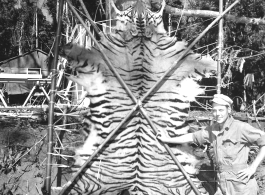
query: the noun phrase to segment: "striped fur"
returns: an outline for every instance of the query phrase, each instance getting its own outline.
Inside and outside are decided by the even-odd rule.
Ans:
[[[159,195],[194,194],[188,183],[161,143],[157,140],[154,132],[140,112],[136,112],[104,148],[72,189],[70,194],[116,195],[127,189],[131,195]],[[116,32],[102,37],[100,43],[105,53],[137,99],[141,97],[150,89],[186,48],[186,42],[179,42],[173,37],[168,37],[163,27],[162,16],[163,7],[159,12],[153,13],[138,1],[135,6],[122,12],[116,9],[118,21]],[[85,122],[91,127],[89,136],[84,145],[76,150],[76,162],[73,171],[77,170],[110,133],[134,107],[134,103],[112,73],[106,66],[101,53],[95,48],[86,50],[73,44],[69,44],[64,47],[64,53],[72,60],[71,65],[77,72],[76,76],[71,75],[69,79],[84,86],[91,101],[90,107],[91,115],[87,116]],[[143,102],[143,107],[157,127],[159,131],[163,131],[172,137],[188,133],[189,127],[184,120],[188,114],[189,103],[201,90],[194,83],[183,79],[190,75],[194,75],[196,71],[202,74],[215,70],[216,62],[190,52],[180,67],[167,78],[160,87]],[[199,162],[193,154],[193,149],[186,145],[172,147],[173,151],[202,194],[207,194],[196,177],[198,170],[196,166]]]

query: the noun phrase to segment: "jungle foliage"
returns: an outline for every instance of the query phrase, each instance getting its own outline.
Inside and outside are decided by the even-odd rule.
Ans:
[[[224,23],[224,36],[222,60],[222,93],[226,93],[232,97],[239,96],[244,99],[244,90],[245,88],[247,104],[250,105],[252,101],[260,98],[265,92],[264,88],[265,84],[265,80],[264,76],[265,72],[265,26],[263,25],[237,23],[225,20]],[[191,43],[214,19],[193,17],[180,16],[178,17],[172,18],[172,26],[174,30],[178,29],[175,33],[180,40],[186,40]],[[228,13],[237,16],[242,16],[252,18],[265,18],[265,1],[261,0],[243,0]],[[218,24],[216,24],[198,43],[195,47],[195,51],[203,54],[210,55],[217,60],[217,54]],[[207,10],[215,11],[219,11],[219,1],[212,0],[194,1],[178,0],[180,1],[169,0],[168,4],[179,8]],[[224,2],[224,10],[232,3],[229,0]],[[265,104],[260,101],[259,100],[258,104]]]
[[[36,1],[32,0],[19,0],[21,1],[13,0],[2,0],[0,3],[0,40],[1,38],[0,46],[0,50],[1,54],[0,57],[0,61],[13,57],[23,53],[33,50],[35,47],[35,15],[37,11],[38,17],[38,30],[39,34],[38,37],[40,42],[40,46],[43,50],[48,51],[51,46],[53,41],[54,31],[54,26],[48,22],[40,9],[36,7]],[[21,51],[18,50],[21,48]]]

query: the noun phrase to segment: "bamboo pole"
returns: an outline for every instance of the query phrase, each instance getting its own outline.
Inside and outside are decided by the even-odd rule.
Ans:
[[[36,13],[35,18],[35,37],[36,45],[35,46],[37,50],[39,47],[38,32],[38,27],[39,29],[38,24],[38,12],[37,1],[36,4],[36,8],[35,15]]]
[[[59,137],[58,138],[59,140],[57,141],[57,145],[60,145],[59,149],[60,148],[58,152],[60,155],[58,155],[57,158],[57,163],[55,164],[62,164],[62,160],[61,156],[60,156],[62,153],[62,149],[60,149],[64,146],[61,144],[65,133],[65,131],[60,131]],[[57,169],[57,187],[60,187],[62,183],[62,167],[59,166]],[[68,110],[67,106],[64,106],[63,115],[64,113],[62,124],[62,126],[63,124],[65,129],[67,129],[67,126],[64,126],[66,125],[68,120],[68,116],[66,115]]]
[[[115,75],[122,86],[123,86],[134,102],[138,102],[135,106],[131,111],[121,122],[107,137],[103,142],[97,149],[87,160],[82,166],[76,174],[65,184],[63,189],[62,190],[59,194],[59,195],[63,195],[67,190],[69,186],[71,186],[76,179],[90,163],[95,156],[99,153],[104,146],[112,137],[119,129],[122,125],[123,126],[130,117],[138,108],[139,107],[141,107],[141,102],[142,102],[157,88],[170,73],[181,65],[183,59],[190,50],[208,30],[233,7],[237,4],[240,0],[235,1],[232,5],[228,7],[226,11],[224,12],[211,23],[192,43],[175,62],[171,67],[147,93],[142,99],[141,97],[141,101],[137,101],[136,99],[126,84],[122,79],[115,69],[111,64],[107,57],[104,53],[101,47],[97,42],[95,38],[92,35],[89,29],[74,8],[69,0],[66,0],[70,8],[81,23],[87,31],[93,40],[94,39],[96,45],[102,53],[104,60],[106,60],[106,63],[110,69]],[[166,145],[165,146],[166,148],[169,152],[173,159],[177,164],[179,167],[181,171],[186,172],[185,171],[181,166],[181,165],[175,157],[173,153],[170,148]],[[149,123],[149,124],[153,124],[152,122],[142,108],[141,111],[143,114],[147,119]],[[196,187],[196,185],[194,189],[194,190],[196,194],[200,194]],[[189,176],[188,176],[183,173],[188,180]],[[188,181],[192,183],[191,179]],[[194,187],[194,185],[190,186]]]
[[[256,102],[257,101],[253,100],[253,111],[254,117],[256,122],[259,127],[260,130],[263,130],[257,118],[256,106]]]
[[[221,94],[221,69],[222,71],[221,66],[222,55],[223,41],[223,18],[221,18],[219,22],[219,26],[218,39],[218,53],[217,70],[217,94]],[[222,14],[223,10],[223,0],[219,0],[219,14]]]
[[[56,87],[56,81],[57,67],[59,51],[59,46],[61,35],[61,31],[62,21],[61,17],[62,17],[63,6],[64,0],[59,0],[59,6],[57,28],[55,42],[55,46],[54,44],[55,49],[54,54],[54,58],[51,69],[52,74],[51,83],[50,99],[49,103],[49,107],[48,128],[48,134],[47,155],[46,176],[45,180],[44,181],[44,187],[43,189],[45,190],[44,194],[46,195],[50,195],[51,193],[51,177],[52,165],[51,167],[52,161],[52,156],[51,154],[53,150],[53,131],[54,107],[54,103],[56,92],[55,93]]]
[[[61,153],[62,155],[62,150],[64,149],[63,142],[62,144],[64,135],[68,128],[66,125],[68,121],[68,107],[69,106],[65,105],[63,107],[63,113],[62,126],[64,127],[65,131],[60,131],[59,135],[57,138],[57,146],[61,149],[58,149],[58,153],[59,155],[55,158],[57,159],[57,163],[55,164],[62,164],[62,158]],[[64,77],[65,78],[58,82],[62,82],[62,87],[64,90],[66,85],[67,85],[66,90],[64,94],[64,95],[66,98],[67,99],[62,102],[69,101],[68,96],[69,98],[69,91],[71,84],[69,86],[68,83],[72,83]],[[62,183],[62,173],[63,171],[61,166],[58,166],[57,169],[57,187],[61,187]],[[65,5],[67,5],[66,3]]]
[[[80,4],[81,4],[82,8],[85,12],[86,16],[88,19],[90,23],[91,24],[98,35],[103,35],[103,33],[102,32],[94,22],[91,17],[90,14],[89,14],[87,9],[86,8],[84,3],[83,0],[79,0]]]
[[[182,166],[178,159],[177,159],[175,155],[171,149],[168,145],[168,144],[163,143],[165,148],[166,148],[167,152],[169,153],[173,160],[177,165],[180,170],[190,185],[194,191],[196,195],[200,195],[201,194],[193,182],[190,177]],[[146,118],[148,122],[151,127],[155,132],[157,135],[159,131],[158,131],[156,127],[143,108],[144,107],[140,107],[140,109],[142,113]]]

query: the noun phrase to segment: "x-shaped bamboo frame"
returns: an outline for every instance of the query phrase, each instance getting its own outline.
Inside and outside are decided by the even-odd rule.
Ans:
[[[72,185],[73,183],[82,172],[89,164],[92,160],[101,150],[114,135],[124,124],[135,111],[139,109],[150,125],[157,134],[158,132],[157,128],[147,114],[142,106],[142,102],[152,93],[163,84],[163,82],[167,76],[168,76],[181,65],[185,57],[191,49],[210,28],[217,22],[232,8],[241,0],[237,0],[232,4],[221,14],[194,40],[180,56],[173,64],[156,83],[140,100],[137,100],[131,91],[111,63],[108,58],[104,53],[102,48],[92,34],[81,17],[79,15],[71,3],[70,0],[66,0],[70,8],[75,15],[79,20],[86,30],[102,54],[108,68],[112,71],[133,101],[136,105],[127,115],[121,122],[107,137],[103,142],[97,149],[87,160],[82,166],[79,170],[64,186],[62,190],[58,195],[63,195],[67,191],[68,187]],[[193,189],[196,195],[201,195],[197,188],[192,181],[190,177],[186,172],[168,145],[164,144],[165,147],[168,152],[183,174]],[[83,9],[86,8],[82,5]],[[89,13],[86,11],[87,15]]]

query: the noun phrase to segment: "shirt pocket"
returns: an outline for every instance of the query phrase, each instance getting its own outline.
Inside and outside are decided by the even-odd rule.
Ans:
[[[232,160],[232,161],[236,159],[237,157],[237,153],[238,155],[240,145],[239,145],[240,143],[235,139],[229,138],[224,140],[223,139],[222,144],[223,156],[224,158]]]
[[[247,186],[244,182],[233,180],[228,180],[227,182],[228,191],[230,191],[230,194],[233,195],[247,195],[245,194],[251,195],[248,193],[246,193],[247,187]]]

